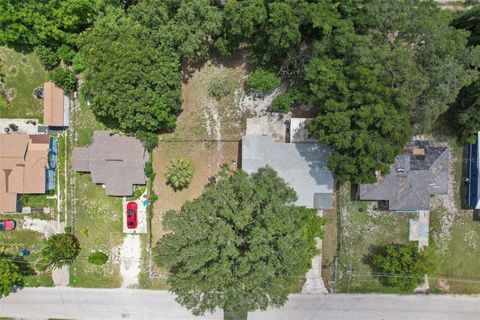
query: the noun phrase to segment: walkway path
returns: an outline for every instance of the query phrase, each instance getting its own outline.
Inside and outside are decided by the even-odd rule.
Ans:
[[[315,256],[312,260],[312,265],[306,276],[306,280],[302,289],[302,294],[313,294],[326,293],[328,292],[326,288],[323,280],[321,275],[322,273],[322,257],[321,253],[322,247],[322,241],[320,238],[316,238],[317,246],[316,246],[320,253],[320,254]],[[318,216],[323,216],[323,210],[318,210],[317,213]]]

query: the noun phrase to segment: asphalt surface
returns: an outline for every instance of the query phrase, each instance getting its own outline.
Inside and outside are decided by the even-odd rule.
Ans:
[[[187,310],[175,302],[173,297],[168,292],[131,289],[94,289],[72,288],[26,288],[0,300],[0,316],[28,319],[46,319],[50,318],[73,319],[222,319],[223,314],[219,312],[205,317],[195,317]],[[480,319],[480,296],[448,296],[444,295],[410,296],[368,294],[363,295],[353,294],[322,294],[320,295],[292,295],[288,303],[282,308],[249,314],[249,320],[282,319],[368,320],[411,319],[419,320],[426,319],[431,320],[446,319],[451,320]]]

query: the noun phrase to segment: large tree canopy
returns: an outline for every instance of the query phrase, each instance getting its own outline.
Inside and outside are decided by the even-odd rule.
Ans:
[[[175,127],[175,123],[181,102],[181,82],[179,56],[170,46],[157,42],[151,36],[151,32],[145,27],[124,14],[121,10],[113,10],[97,20],[93,28],[84,34],[81,39],[81,53],[85,61],[85,83],[83,89],[90,102],[92,108],[96,115],[111,125],[129,133],[170,131]]]
[[[467,47],[468,32],[449,26],[450,16],[445,11],[441,11],[436,3],[432,1],[402,0],[366,0],[355,20],[358,30],[364,33],[372,34],[378,42],[385,44],[398,45],[413,49],[414,54],[413,59],[418,67],[418,71],[427,81],[427,86],[417,88],[416,102],[411,110],[413,118],[423,131],[428,131],[437,118],[447,110],[449,105],[454,102],[460,90],[476,79],[478,75],[476,68],[480,65],[480,58],[478,52]]]
[[[314,47],[311,63],[306,67],[306,80],[309,88],[311,104],[317,104],[321,106],[319,115],[308,124],[309,134],[332,147],[333,153],[329,160],[328,165],[339,181],[348,180],[355,183],[375,182],[375,171],[388,172],[388,166],[402,150],[411,135],[411,125],[406,111],[411,104],[415,94],[414,86],[423,86],[425,79],[416,75],[416,67],[409,59],[411,52],[401,47],[374,46],[369,35],[357,35],[348,24],[326,37]]]
[[[2,0],[0,3],[0,43],[9,45],[13,47],[27,48],[31,48],[38,45],[43,45],[47,47],[56,48],[64,44],[71,46],[76,46],[77,35],[91,25],[104,2],[103,0],[45,0],[41,1],[33,0]]]
[[[215,1],[211,0],[143,0],[131,8],[130,13],[133,18],[152,31],[152,37],[157,38],[160,42],[170,46],[176,50],[182,58],[193,59],[206,56],[214,37],[221,32],[222,16],[220,9],[214,5]]]
[[[9,294],[15,286],[23,285],[23,276],[19,266],[13,262],[11,258],[2,256],[0,259],[0,298]]]
[[[286,301],[291,287],[298,284],[300,279],[310,267],[310,260],[316,253],[315,238],[321,235],[322,220],[315,215],[315,210],[293,206],[297,194],[270,168],[262,168],[255,177],[249,177],[244,171],[237,171],[227,178],[222,179],[215,185],[208,187],[198,199],[184,204],[180,212],[170,211],[166,213],[164,222],[167,229],[172,232],[160,239],[156,249],[159,264],[171,272],[168,281],[179,302],[197,314],[202,314],[220,307],[230,314],[244,315],[249,311],[260,309],[264,310],[269,306],[282,306]]]
[[[454,125],[462,143],[474,143],[476,140],[476,135],[479,130],[480,132],[480,80],[478,79],[469,86],[463,89],[458,98],[456,103],[452,107],[452,113],[455,117],[455,121]],[[472,50],[476,50],[480,57],[480,6],[476,6],[456,17],[451,24],[457,28],[465,29],[471,32],[469,39],[469,44],[472,48]]]
[[[311,1],[301,0],[232,0],[225,3],[224,11],[223,34],[217,41],[217,46],[224,52],[228,52],[244,43],[251,44],[253,51],[253,57],[256,63],[269,64],[282,63],[283,59],[291,57],[297,53],[303,40],[314,35],[319,36],[330,31],[336,17],[335,5],[330,0],[315,0]]]

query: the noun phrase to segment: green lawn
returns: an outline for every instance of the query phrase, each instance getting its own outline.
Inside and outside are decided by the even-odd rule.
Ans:
[[[339,228],[340,236],[340,245],[339,260],[337,266],[337,282],[334,290],[341,292],[400,292],[398,289],[386,287],[382,283],[379,277],[372,275],[373,271],[369,263],[372,250],[376,247],[385,245],[391,243],[408,243],[409,222],[410,214],[378,211],[373,211],[368,209],[368,202],[362,201],[356,201],[351,199],[349,184],[344,184],[340,186],[338,194],[338,205],[341,216]]]
[[[119,255],[119,249],[123,241],[121,197],[108,197],[101,185],[93,184],[90,173],[75,173],[76,212],[74,222],[74,231],[79,240],[81,247],[81,251],[77,262],[70,267],[70,285],[77,287],[119,287],[121,283]],[[89,146],[94,131],[105,127],[98,122],[90,108],[86,105],[85,100],[80,99],[80,107],[73,115],[75,123],[75,141],[69,140],[70,145],[79,146]],[[109,260],[104,266],[98,266],[88,263],[87,259],[89,254],[94,251],[101,251],[109,255]]]
[[[4,75],[5,81],[4,87],[0,86],[0,118],[35,118],[42,122],[43,120],[43,108],[42,101],[33,97],[32,93],[35,88],[41,86],[48,78],[48,74],[33,53],[27,54],[20,53],[5,47],[0,47],[0,76]]]
[[[10,255],[16,257],[15,259],[21,268],[24,269],[27,274],[24,283],[24,285],[28,287],[41,286],[53,286],[53,282],[51,278],[51,270],[41,271],[34,271],[34,267],[39,267],[40,253],[41,250],[45,241],[43,234],[34,231],[18,229],[11,232],[0,232],[0,253]],[[30,255],[26,257],[19,257],[18,254],[23,248],[31,251]],[[13,218],[10,216],[2,216],[2,218]],[[20,222],[18,214],[15,219]]]
[[[430,220],[430,244],[436,251],[439,257],[439,263],[436,276],[440,278],[431,282],[434,288],[442,292],[465,294],[480,293],[480,221],[474,221],[472,210],[468,210],[462,209],[461,194],[464,186],[462,182],[463,158],[463,148],[457,145],[455,140],[450,140],[452,148],[454,185],[453,187],[455,195],[454,200],[454,207],[447,208],[443,205],[438,205],[431,211]]]
[[[76,213],[74,226],[75,234],[78,238],[81,246],[81,250],[78,261],[71,266],[70,273],[71,277],[70,282],[72,286],[81,287],[119,287],[121,281],[119,271],[119,263],[118,259],[111,259],[103,266],[97,266],[90,264],[87,260],[88,256],[91,252],[99,250],[107,254],[112,258],[117,255],[116,248],[121,245],[123,237],[122,224],[122,215],[121,198],[107,196],[101,185],[97,185],[92,182],[90,174],[77,174],[75,178],[76,182]]]

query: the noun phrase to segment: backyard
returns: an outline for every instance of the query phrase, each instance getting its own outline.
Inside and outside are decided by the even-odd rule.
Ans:
[[[41,123],[43,119],[42,103],[41,99],[34,98],[33,93],[34,89],[41,86],[48,78],[48,74],[42,66],[34,53],[24,54],[5,47],[0,47],[0,118],[31,118],[38,119]]]
[[[239,160],[239,142],[244,131],[245,123],[250,111],[242,107],[239,97],[243,92],[243,86],[247,66],[243,55],[239,54],[228,61],[218,62],[208,62],[199,69],[192,72],[184,85],[182,112],[178,118],[175,133],[161,135],[159,145],[153,152],[153,165],[156,175],[154,185],[154,191],[159,197],[154,207],[154,214],[152,218],[152,243],[155,244],[165,232],[162,226],[162,213],[168,210],[179,210],[186,201],[191,201],[201,195],[210,178],[216,174],[222,164],[226,163],[232,168],[237,168]],[[195,170],[192,181],[188,188],[176,191],[166,184],[165,168],[170,159],[183,158],[191,161]],[[224,85],[221,96],[216,98],[212,88]]]

